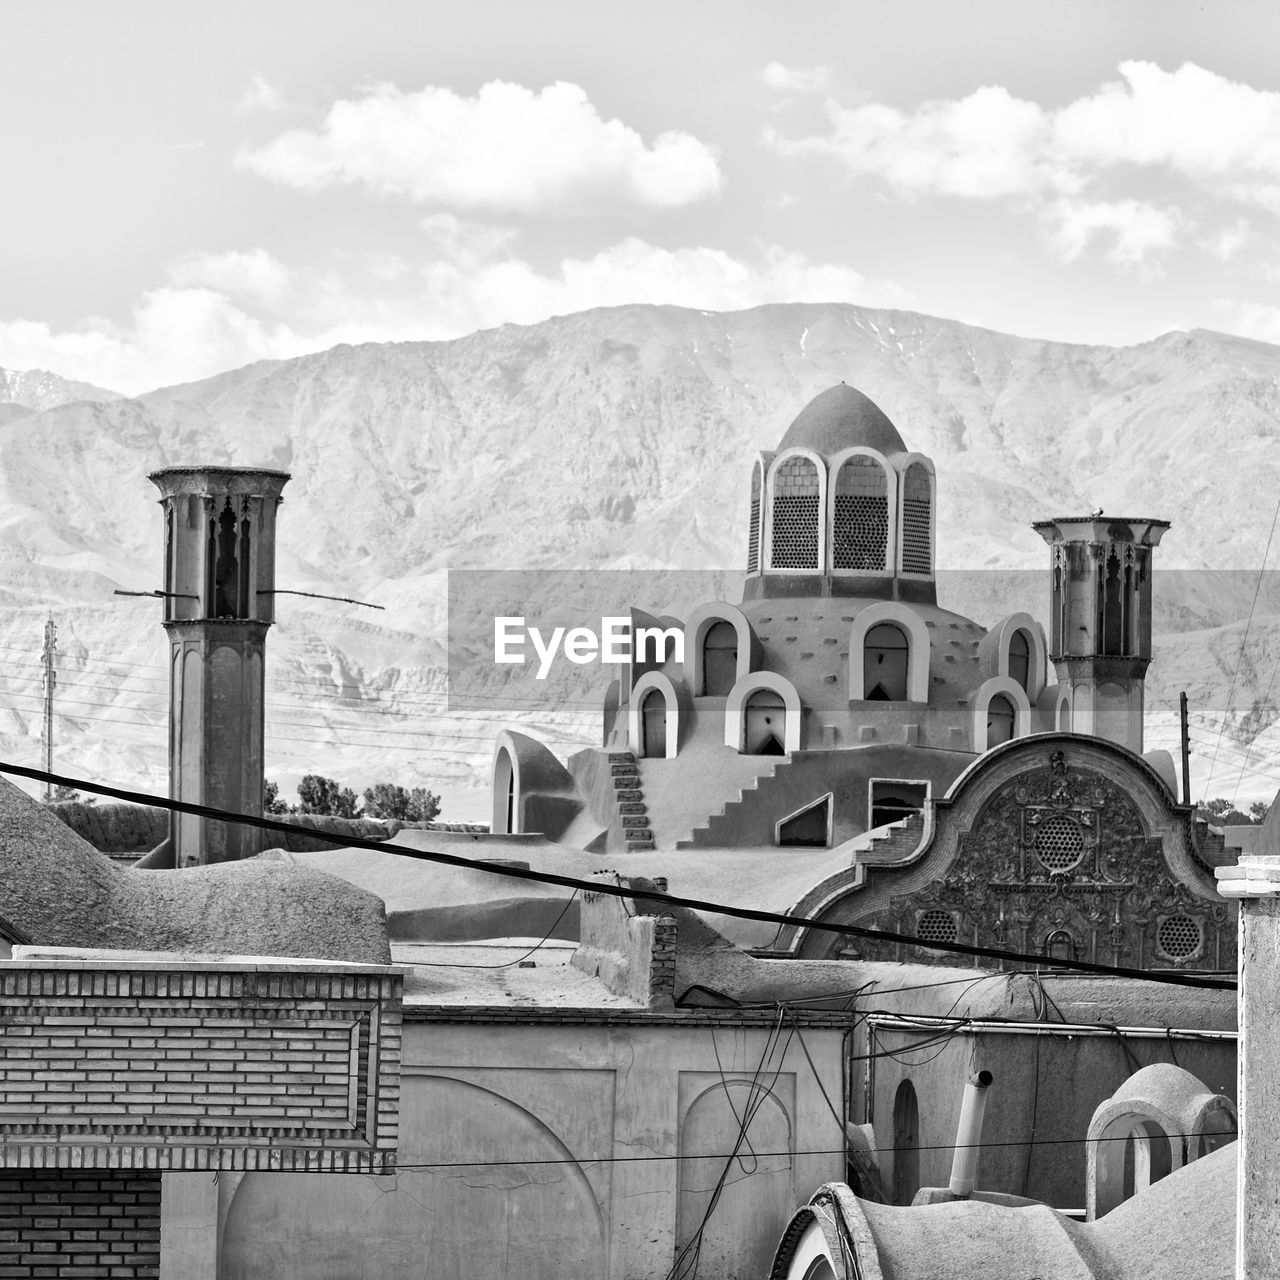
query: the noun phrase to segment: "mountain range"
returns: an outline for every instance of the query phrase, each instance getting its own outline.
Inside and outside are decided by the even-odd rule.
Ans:
[[[599,739],[596,714],[577,703],[469,706],[451,717],[444,708],[448,569],[740,570],[745,558],[748,477],[756,450],[773,447],[809,398],[843,379],[882,406],[910,447],[933,458],[939,476],[938,567],[997,571],[957,578],[944,603],[985,623],[1008,611],[996,597],[1009,569],[1045,571],[1049,556],[1031,521],[1096,510],[1172,521],[1160,551],[1157,626],[1157,659],[1149,679],[1150,745],[1177,746],[1172,708],[1182,688],[1192,700],[1193,779],[1228,795],[1242,765],[1241,797],[1269,795],[1280,780],[1272,680],[1280,660],[1280,587],[1256,574],[1269,549],[1280,482],[1280,347],[1207,331],[1173,332],[1134,347],[1083,346],[1025,339],[918,314],[837,304],[792,304],[725,314],[651,305],[602,309],[445,341],[345,346],[290,360],[264,362],[131,398],[40,372],[0,373],[0,749],[10,761],[40,761],[42,629],[51,614],[58,628],[54,764],[64,772],[162,791],[166,778],[165,641],[156,600],[113,594],[160,586],[161,524],[149,470],[189,462],[271,466],[292,472],[281,513],[277,587],[362,601],[363,605],[282,596],[268,650],[268,774],[290,788],[302,772],[322,771],[359,787],[384,778],[445,791],[444,819],[476,817],[494,726],[514,720],[562,750]],[[1019,578],[1027,603],[1043,616],[1048,575]],[[635,601],[661,613],[669,601]]]

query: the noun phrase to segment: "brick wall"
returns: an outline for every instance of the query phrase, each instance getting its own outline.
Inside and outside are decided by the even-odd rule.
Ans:
[[[160,1174],[139,1171],[130,1173],[43,1171],[39,1173],[0,1172],[0,1278],[159,1277],[160,1239]]]
[[[289,963],[32,959],[13,960],[0,967],[0,1166],[25,1168],[80,1167],[179,1169],[225,1168],[384,1173],[394,1168],[398,1108],[402,979],[400,972],[376,966],[311,966]]]

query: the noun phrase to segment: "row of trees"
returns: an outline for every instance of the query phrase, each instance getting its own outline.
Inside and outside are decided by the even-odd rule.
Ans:
[[[1197,806],[1197,816],[1217,826],[1246,825],[1260,825],[1266,818],[1270,805],[1263,802],[1251,802],[1247,813],[1235,808],[1233,802],[1223,798],[1216,798],[1211,800],[1201,801]]]
[[[415,822],[434,822],[441,808],[440,798],[430,790],[420,787],[410,789],[396,783],[380,782],[366,788],[360,797],[352,788],[342,786],[333,779],[315,774],[303,776],[297,787],[299,803],[291,805],[280,796],[278,784],[269,780],[264,783],[263,811],[268,815],[307,814],[355,818],[364,817]]]

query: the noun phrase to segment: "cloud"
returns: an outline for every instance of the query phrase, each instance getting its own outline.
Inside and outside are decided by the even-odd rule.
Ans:
[[[457,262],[476,263],[490,260],[513,243],[518,234],[515,229],[465,221],[448,212],[439,212],[423,218],[420,225],[436,243],[448,259]]]
[[[237,113],[242,114],[258,111],[274,112],[288,109],[289,105],[282,91],[267,81],[261,74],[255,73],[248,88],[244,92],[237,106]]]
[[[171,283],[180,286],[205,286],[234,298],[270,305],[279,301],[290,287],[290,272],[281,262],[261,247],[246,251],[228,251],[221,253],[194,253],[182,259],[170,268],[168,273]]]
[[[535,93],[519,85],[493,80],[468,99],[439,86],[406,93],[389,84],[378,85],[358,98],[335,101],[318,130],[289,129],[262,147],[240,151],[237,164],[271,181],[309,192],[340,185],[360,185],[373,194],[458,209],[520,212],[627,207],[673,208],[706,199],[718,193],[723,181],[714,149],[686,132],[666,131],[647,144],[635,130],[616,119],[604,120],[579,86],[559,81]]]
[[[1252,303],[1242,303],[1237,309],[1239,333],[1274,344],[1280,344],[1280,307],[1268,304]]]
[[[1080,258],[1095,237],[1110,238],[1110,246],[1103,255],[1108,262],[1122,271],[1151,276],[1163,271],[1163,259],[1175,248],[1182,219],[1176,211],[1133,199],[1094,202],[1064,199],[1046,207],[1043,216],[1051,249],[1066,263]]]
[[[309,276],[283,268],[290,287],[268,304],[269,290],[242,290],[238,297],[195,281],[215,278],[209,264],[226,266],[227,254],[190,255],[169,276],[194,282],[157,288],[141,296],[126,325],[91,318],[73,330],[59,331],[40,321],[0,321],[0,366],[17,369],[42,368],[131,394],[204,377],[263,358],[285,358],[343,343],[444,339],[509,322],[526,323],[596,307],[656,302],[713,310],[730,310],[783,301],[846,301],[872,306],[911,306],[911,294],[893,282],[871,280],[846,265],[810,261],[804,255],[766,244],[749,260],[706,246],[665,249],[631,237],[587,257],[566,258],[545,272],[518,257],[495,255],[481,262],[466,241],[467,228],[436,226],[435,231],[459,234],[460,251],[419,265],[417,289],[405,289],[407,276],[398,278],[394,293],[356,288],[332,273]],[[249,269],[224,276],[228,288],[254,275]],[[239,264],[260,263],[257,250],[241,254]]]
[[[817,93],[827,91],[831,82],[831,67],[821,66],[805,68],[786,66],[776,61],[771,61],[762,69],[761,78],[768,87],[782,91],[801,93]]]
[[[961,98],[926,101],[907,111],[873,100],[848,106],[833,99],[826,104],[828,127],[824,132],[794,138],[766,129],[764,142],[780,154],[833,159],[851,178],[876,178],[901,198],[917,199],[932,195],[1005,202],[1014,212],[1033,213],[1056,228],[1049,241],[1069,261],[1105,231],[1115,237],[1106,256],[1116,266],[1130,270],[1174,249],[1178,230],[1192,221],[1175,206],[1188,200],[1252,205],[1280,215],[1280,93],[1253,88],[1188,62],[1170,72],[1149,61],[1121,62],[1118,78],[1056,109],[1017,97],[1001,86],[984,86]],[[1226,234],[1201,246],[1225,261],[1244,242],[1237,233]],[[1151,184],[1160,180],[1172,184],[1162,201],[1151,200]],[[1124,188],[1144,181],[1141,192]]]
[[[875,102],[849,107],[829,102],[830,133],[790,140],[773,130],[766,130],[765,141],[782,154],[836,158],[853,177],[878,176],[900,195],[945,194],[983,200],[1052,189],[1073,190],[1079,185],[1068,167],[1046,152],[1049,130],[1045,114],[1037,104],[1016,98],[1000,86],[986,86],[959,100],[925,102],[912,114]]]
[[[1250,239],[1252,234],[1250,223],[1245,219],[1239,218],[1231,225],[1220,229],[1215,233],[1201,240],[1202,247],[1221,262],[1228,262],[1237,255]]]

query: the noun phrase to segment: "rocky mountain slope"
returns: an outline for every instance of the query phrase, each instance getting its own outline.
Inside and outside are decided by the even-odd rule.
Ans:
[[[447,569],[739,569],[744,557],[747,479],[754,450],[771,447],[809,397],[843,378],[883,406],[910,447],[933,457],[939,474],[939,566],[952,569],[1043,569],[1048,556],[1030,521],[1096,509],[1172,520],[1158,563],[1181,570],[1161,590],[1161,658],[1152,672],[1150,709],[1167,717],[1155,737],[1172,746],[1167,718],[1179,688],[1189,689],[1204,751],[1212,753],[1256,578],[1247,571],[1262,563],[1280,486],[1280,347],[1208,332],[1175,333],[1126,349],[1032,341],[916,314],[834,305],[774,305],[729,315],[650,305],[601,310],[439,342],[343,347],[286,362],[266,362],[128,400],[40,375],[0,374],[0,400],[33,410],[0,426],[0,749],[8,759],[38,761],[42,623],[51,612],[60,627],[56,761],[66,770],[159,788],[165,783],[165,646],[156,603],[111,593],[159,586],[160,521],[148,470],[193,461],[280,467],[292,473],[281,515],[279,587],[353,597],[384,609],[284,598],[270,643],[268,772],[290,785],[314,768],[359,785],[384,777],[454,789],[485,774],[493,724],[519,717],[558,744],[595,739],[595,717],[583,706],[471,704],[461,718],[443,714]],[[1250,629],[1230,733],[1220,741],[1212,791],[1229,791],[1253,733],[1267,733],[1280,692],[1268,688],[1280,646],[1280,593],[1266,586]],[[993,571],[946,601],[984,622],[997,617]],[[1260,753],[1261,772],[1240,795],[1273,791],[1280,769]]]

